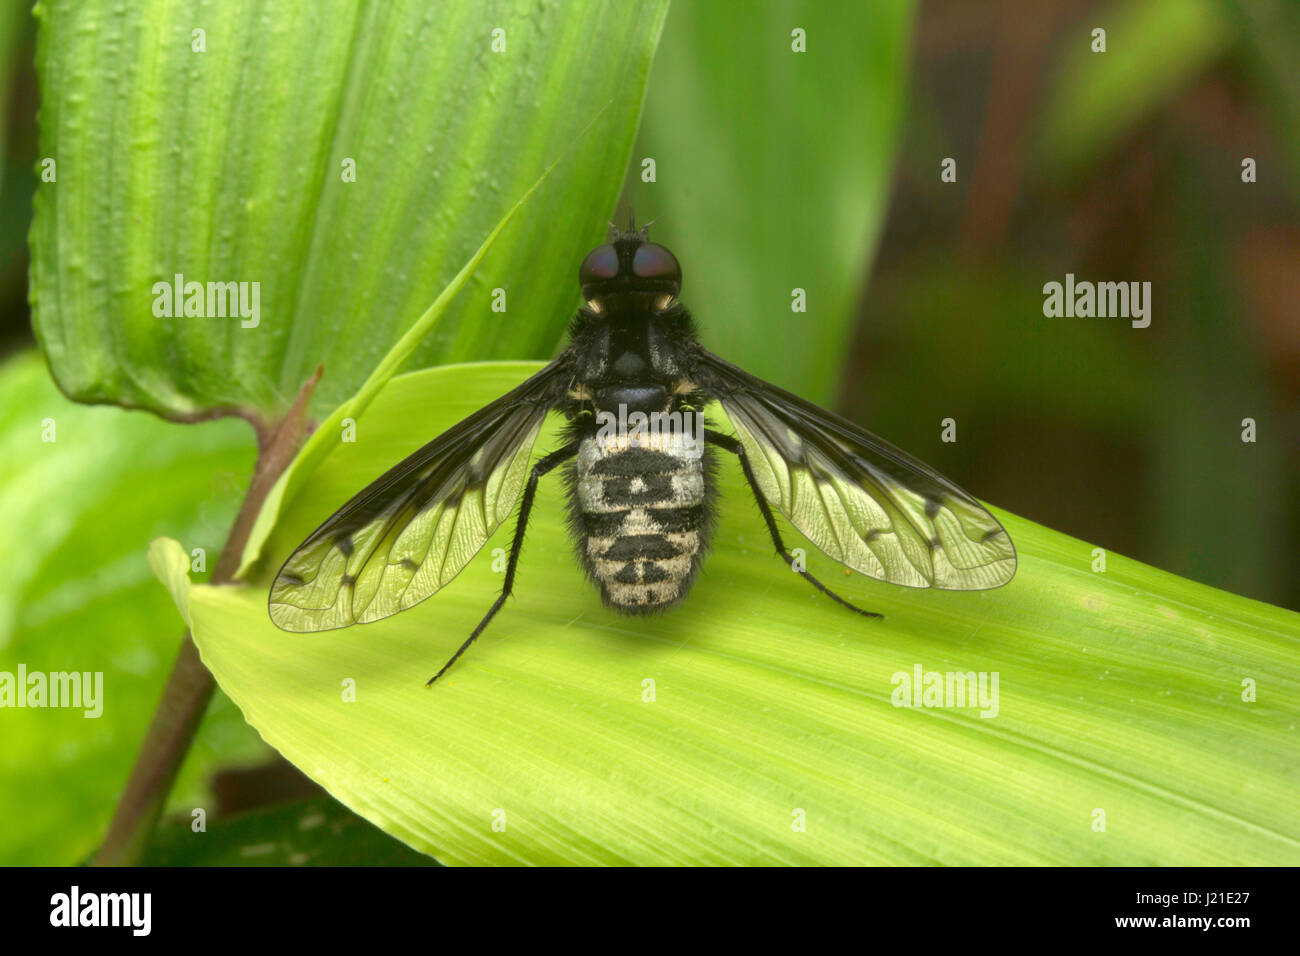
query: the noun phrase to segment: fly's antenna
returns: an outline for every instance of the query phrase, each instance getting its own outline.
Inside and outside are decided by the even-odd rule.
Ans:
[[[628,226],[626,231],[621,228],[612,220],[606,220],[610,228],[609,240],[613,241],[623,236],[631,236],[638,235],[643,239],[648,239],[648,229],[663,216],[659,216],[639,228],[636,226],[634,209],[629,205],[628,214]]]
[[[629,234],[637,235],[643,240],[648,240],[648,228],[661,217],[657,217],[644,225],[638,229],[635,222],[634,211],[629,206]]]

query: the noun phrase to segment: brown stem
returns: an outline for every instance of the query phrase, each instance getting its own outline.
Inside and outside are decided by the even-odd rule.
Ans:
[[[216,686],[213,677],[204,666],[188,630],[130,776],[104,840],[93,861],[96,866],[129,865],[138,861],[144,850]],[[254,422],[260,447],[254,475],[210,580],[215,586],[232,582],[256,519],[273,485],[294,457],[304,434],[308,400],[324,370],[319,366],[300,391],[290,411],[272,428]]]

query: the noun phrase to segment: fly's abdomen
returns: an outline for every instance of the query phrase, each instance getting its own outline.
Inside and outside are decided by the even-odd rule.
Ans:
[[[679,433],[657,435],[638,445],[623,438],[596,436],[582,439],[579,449],[572,502],[581,558],[598,585],[606,605],[631,614],[660,610],[685,596],[707,544],[710,520],[705,461],[698,445],[693,446]]]

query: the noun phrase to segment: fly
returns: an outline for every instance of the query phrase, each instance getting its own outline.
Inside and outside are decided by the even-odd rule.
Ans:
[[[632,224],[587,255],[578,272],[584,303],[571,323],[568,346],[558,358],[510,392],[468,417],[388,471],[335,512],[289,556],[270,587],[269,614],[284,631],[316,632],[380,620],[416,605],[450,583],[508,516],[522,495],[501,593],[466,640],[428,683],[436,682],[480,635],[511,593],[538,482],[561,466],[568,485],[569,526],[579,561],[611,610],[632,615],[659,612],[683,601],[693,584],[715,529],[717,452],[735,458],[754,497],[778,555],[815,588],[855,613],[880,618],[837,595],[801,566],[784,543],[774,510],[839,564],[881,581],[909,587],[976,591],[1002,586],[1014,577],[1018,558],[1008,533],[976,499],[921,462],[852,423],[748,373],[702,348],[680,295],[682,276],[676,256]],[[534,442],[551,411],[567,419],[563,445],[530,464]],[[707,428],[702,410],[717,401],[731,423],[734,435]]]

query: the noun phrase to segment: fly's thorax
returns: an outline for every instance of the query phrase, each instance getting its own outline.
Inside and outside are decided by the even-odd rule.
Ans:
[[[643,383],[649,380],[672,381],[687,374],[698,345],[692,321],[686,309],[676,302],[662,312],[657,306],[664,304],[658,301],[620,298],[604,301],[597,312],[590,308],[579,310],[571,327],[571,341],[563,359],[576,380],[587,383]]]

